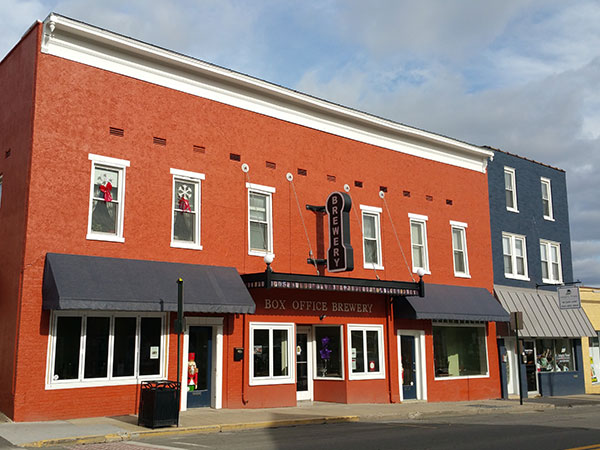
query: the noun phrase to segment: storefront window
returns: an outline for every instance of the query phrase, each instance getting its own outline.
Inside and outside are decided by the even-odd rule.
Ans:
[[[461,326],[433,325],[433,337],[435,368],[435,374],[436,378],[478,376],[487,375],[486,331],[484,326]]]
[[[294,381],[294,376],[291,364],[292,344],[293,328],[293,324],[270,324],[250,323],[250,347],[252,352],[251,365],[250,369],[251,373],[250,384],[273,384],[290,383]]]
[[[158,377],[162,376],[163,356],[163,318],[158,316],[152,317],[142,317],[138,316],[124,317],[111,315],[103,316],[75,316],[58,314],[54,316],[51,334],[53,341],[53,361],[50,384],[59,385],[65,382],[76,383],[109,383],[113,381],[117,383],[125,377],[130,378],[148,376]],[[139,362],[136,366],[136,341],[138,342]],[[86,340],[82,348],[81,339]]]
[[[378,325],[369,326],[355,325],[348,325],[349,333],[350,379],[357,379],[380,378],[385,376],[383,368],[383,343],[382,339],[383,331],[383,327]]]
[[[591,380],[592,384],[600,384],[600,332],[598,332],[597,336],[589,338],[589,350],[590,356],[591,374]]]
[[[572,343],[570,339],[536,339],[536,366],[539,372],[546,372],[561,371],[563,372],[575,370],[574,357],[572,349]]]
[[[328,377],[343,378],[342,365],[342,356],[341,347],[342,349],[341,327],[337,326],[317,326],[315,329],[317,369],[316,377]]]

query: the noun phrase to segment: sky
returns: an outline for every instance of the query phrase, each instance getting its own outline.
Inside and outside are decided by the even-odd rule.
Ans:
[[[132,0],[0,0],[0,59],[15,45],[31,24],[54,12],[318,97],[416,127],[478,145],[488,145],[558,167],[567,171],[574,275],[586,285],[600,287],[600,14],[600,0],[512,0],[492,1],[470,0],[316,0]]]

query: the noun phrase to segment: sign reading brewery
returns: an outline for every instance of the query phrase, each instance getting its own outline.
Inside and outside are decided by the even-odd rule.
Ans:
[[[340,192],[334,192],[329,195],[326,204],[326,209],[329,220],[329,245],[327,261],[327,270],[330,272],[335,272],[352,271],[354,267],[353,262],[353,250],[350,243],[350,225],[349,214],[352,204],[351,198],[348,194]]]

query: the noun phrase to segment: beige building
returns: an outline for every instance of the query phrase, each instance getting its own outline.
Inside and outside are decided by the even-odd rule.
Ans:
[[[580,292],[581,304],[594,328],[598,333],[596,337],[591,337],[582,339],[582,349],[584,365],[585,381],[585,389],[586,393],[600,393],[600,346],[599,342],[600,332],[600,288],[585,287],[581,287]]]

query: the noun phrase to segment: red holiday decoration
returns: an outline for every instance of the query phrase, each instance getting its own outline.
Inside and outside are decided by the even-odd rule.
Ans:
[[[109,182],[107,182],[106,185],[100,185],[100,190],[104,195],[104,201],[107,202],[111,202],[113,199],[111,193],[112,188],[112,184]]]
[[[182,197],[179,198],[179,209],[180,209],[184,212],[191,212],[191,207],[189,201],[189,200],[182,196]]]

